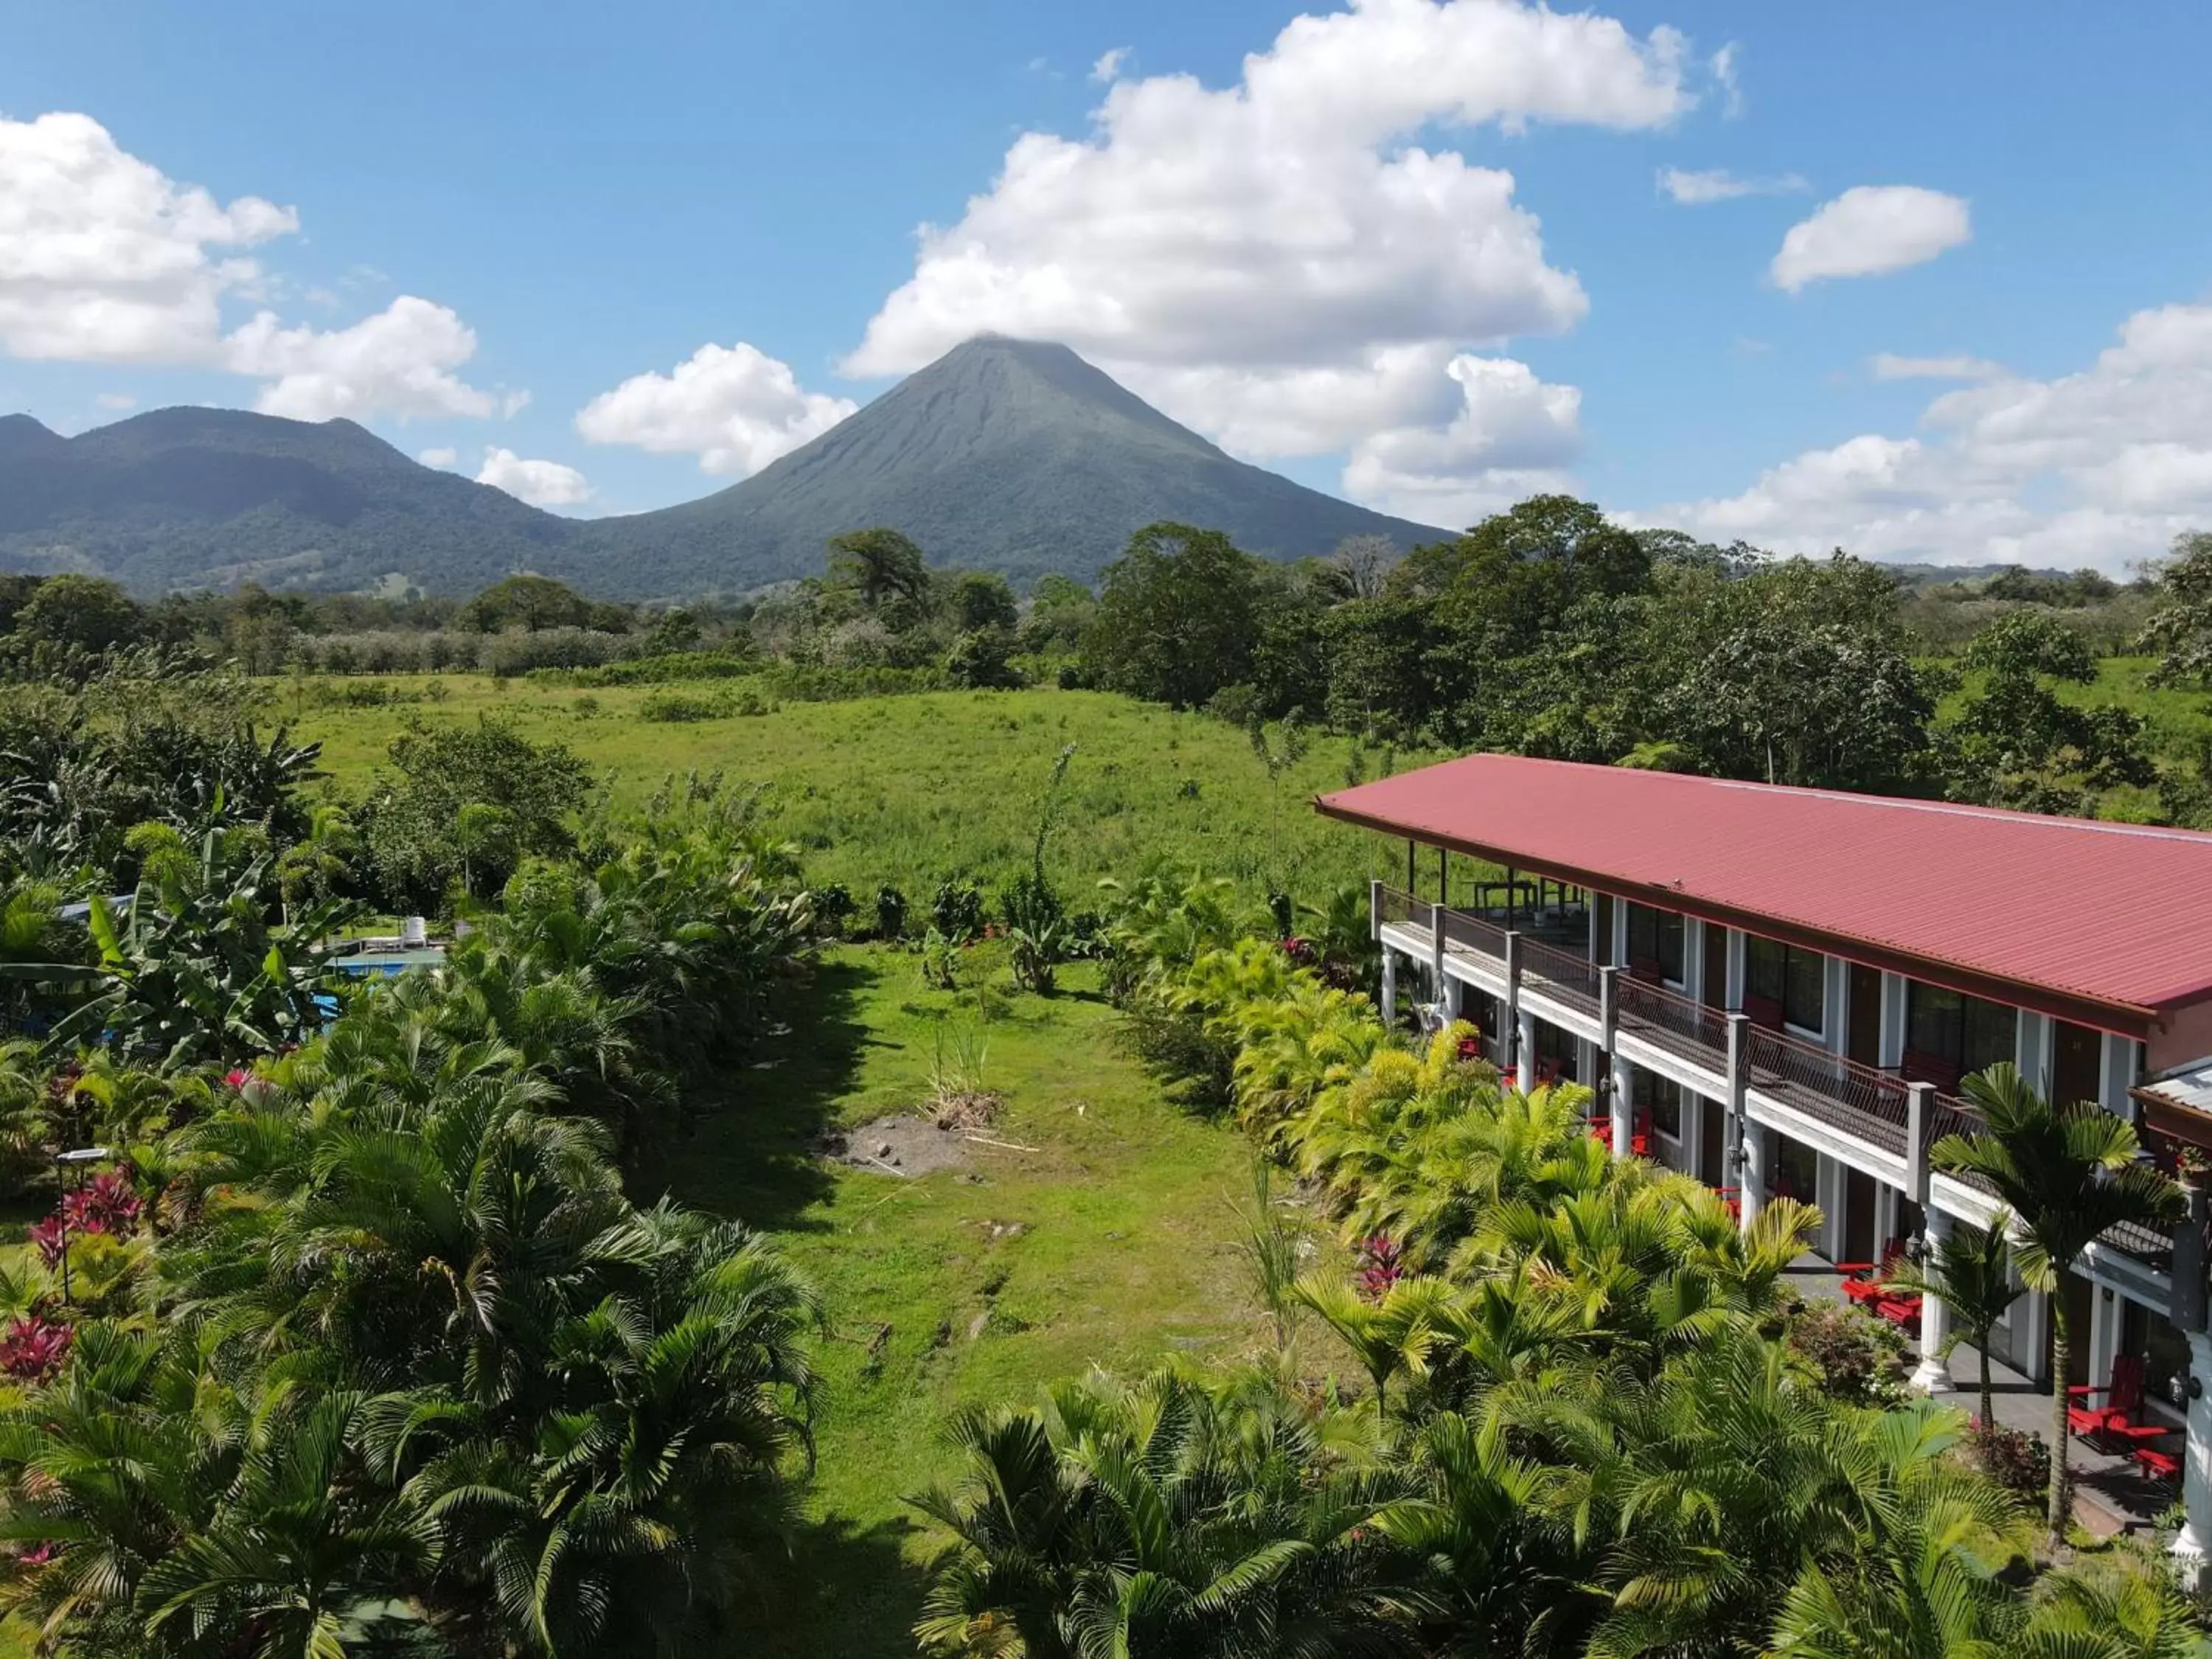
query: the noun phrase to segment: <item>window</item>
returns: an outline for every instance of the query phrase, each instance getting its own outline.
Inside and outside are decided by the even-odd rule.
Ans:
[[[1679,915],[1632,902],[1628,907],[1628,965],[1634,972],[1679,984],[1685,979],[1684,919]]]
[[[1939,1060],[1964,1075],[2016,1057],[2017,1012],[2014,1008],[1913,981],[1908,984],[1906,1048],[1912,1054]]]
[[[1658,1134],[1679,1141],[1681,1136],[1682,1091],[1678,1085],[1640,1066],[1635,1069],[1631,1104],[1638,1113],[1648,1113],[1650,1127]]]
[[[1746,1012],[1753,1012],[1751,1000],[1756,998],[1778,1010],[1784,1023],[1814,1032],[1825,1031],[1826,958],[1821,953],[1752,935],[1746,938]]]

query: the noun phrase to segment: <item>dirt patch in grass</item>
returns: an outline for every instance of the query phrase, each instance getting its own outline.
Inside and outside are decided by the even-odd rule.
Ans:
[[[890,1175],[917,1176],[966,1164],[970,1150],[960,1129],[940,1127],[926,1118],[903,1115],[878,1118],[855,1129],[832,1136],[823,1146],[824,1154],[852,1167]]]

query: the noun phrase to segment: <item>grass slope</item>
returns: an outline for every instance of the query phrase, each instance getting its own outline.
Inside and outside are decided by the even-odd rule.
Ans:
[[[961,1405],[1030,1401],[1043,1383],[1100,1364],[1133,1370],[1176,1351],[1232,1357],[1265,1340],[1238,1248],[1234,1204],[1248,1187],[1249,1152],[1235,1131],[1179,1114],[1112,1041],[1111,1019],[1089,968],[1069,969],[1060,997],[1011,996],[1000,946],[971,950],[958,992],[924,990],[912,956],[884,947],[847,947],[830,956],[767,1070],[743,1080],[729,1109],[641,1169],[633,1186],[769,1228],[826,1296],[836,1333],[819,1356],[825,1382],[817,1426],[818,1463],[793,1571],[782,1575],[764,1632],[750,1632],[745,1652],[769,1659],[830,1653],[854,1659],[911,1655],[926,1565],[943,1540],[919,1524],[902,1499],[953,1470],[942,1426]],[[940,1030],[979,1030],[988,1042],[987,1079],[1007,1101],[991,1136],[1036,1151],[975,1147],[969,1167],[908,1179],[823,1163],[808,1151],[822,1131],[906,1110],[926,1098]]]
[[[310,688],[295,684],[279,693],[301,735],[320,739],[334,787],[352,793],[366,784],[406,718],[464,722],[488,714],[508,717],[530,738],[566,742],[610,780],[617,805],[637,806],[671,774],[696,769],[762,785],[771,823],[804,847],[810,879],[846,883],[865,909],[881,882],[896,883],[919,904],[945,876],[968,873],[992,884],[1028,862],[1041,797],[1060,749],[1076,744],[1048,863],[1078,908],[1097,878],[1196,871],[1317,898],[1332,886],[1402,871],[1401,849],[1314,815],[1310,798],[1353,777],[1353,746],[1343,738],[1315,736],[1310,753],[1273,788],[1244,732],[1218,720],[1099,692],[950,692],[785,705],[767,714],[657,725],[639,720],[638,708],[658,687],[579,692],[471,676],[444,681],[444,702],[356,708],[315,708]],[[1358,757],[1362,776],[1417,759],[1370,751]],[[386,683],[403,695],[418,694],[426,682],[398,676]]]

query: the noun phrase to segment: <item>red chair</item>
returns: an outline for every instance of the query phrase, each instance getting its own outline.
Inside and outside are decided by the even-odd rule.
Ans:
[[[1730,1186],[1717,1188],[1717,1193],[1726,1206],[1732,1218],[1740,1224],[1741,1220],[1742,1208],[1741,1189],[1738,1187]]]
[[[2141,1357],[2122,1355],[2114,1358],[2108,1386],[2101,1388],[2092,1385],[2072,1385],[2066,1389],[2069,1401],[2082,1401],[2081,1406],[2069,1403],[2067,1414],[2069,1432],[2104,1449],[2117,1431],[2134,1428],[2134,1416],[2142,1410],[2144,1399],[2144,1365]],[[2098,1396],[2104,1396],[2107,1402],[2100,1407],[2085,1402]]]
[[[2132,1458],[2140,1473],[2147,1479],[2155,1479],[2172,1483],[2178,1481],[2181,1470],[2180,1460],[2173,1455],[2145,1444],[2137,1446],[2132,1453]]]
[[[1856,1304],[1872,1308],[1887,1294],[1886,1283],[1905,1255],[1905,1240],[1893,1237],[1885,1244],[1879,1264],[1869,1262],[1839,1262],[1835,1265],[1837,1271],[1846,1275],[1840,1289],[1846,1298]]]
[[[1922,1312],[1922,1297],[1917,1295],[1883,1296],[1874,1303],[1873,1309],[1877,1316],[1911,1334],[1917,1334]]]

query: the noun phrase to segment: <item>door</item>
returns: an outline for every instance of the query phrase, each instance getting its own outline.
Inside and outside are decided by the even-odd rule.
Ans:
[[[1848,964],[1847,1051],[1850,1059],[1870,1067],[1881,1065],[1881,975],[1880,970],[1853,962]]]
[[[1870,1176],[1854,1169],[1846,1169],[1844,1189],[1844,1260],[1856,1261],[1879,1261],[1881,1251],[1875,1236],[1876,1197],[1875,1183]]]
[[[2049,1084],[2049,1097],[2056,1103],[2100,1102],[2102,1091],[2102,1037],[2100,1032],[2066,1021],[2055,1021],[2053,1073]]]
[[[1701,1122],[1700,1140],[1695,1172],[1711,1186],[1734,1185],[1725,1164],[1723,1139],[1725,1109],[1721,1102],[1707,1099],[1702,1103],[1699,1113]]]

